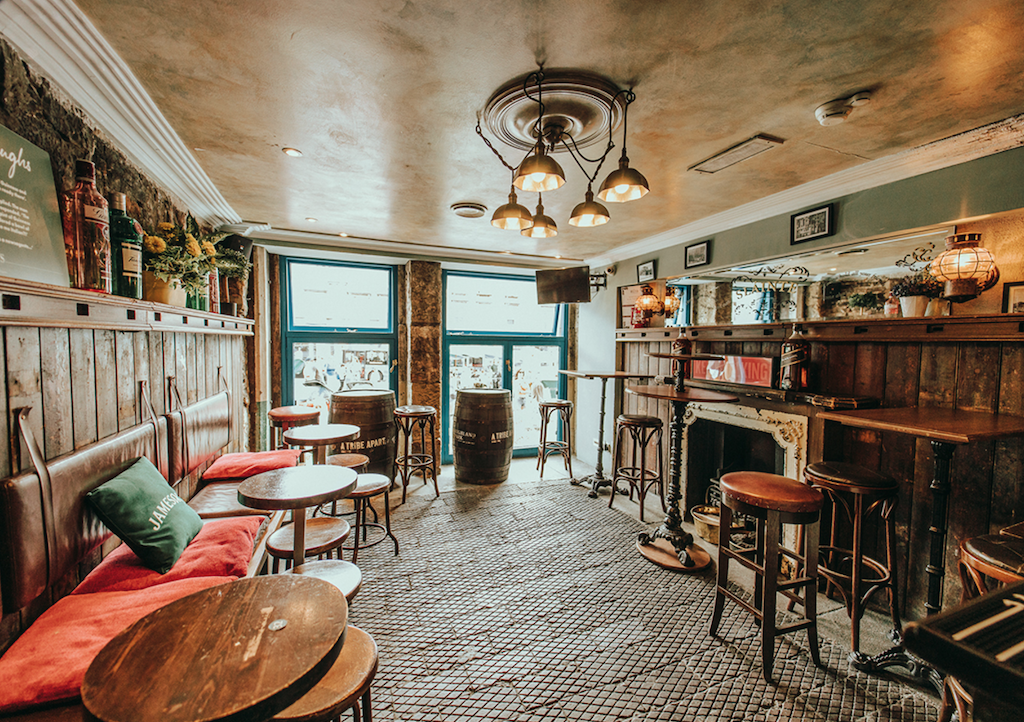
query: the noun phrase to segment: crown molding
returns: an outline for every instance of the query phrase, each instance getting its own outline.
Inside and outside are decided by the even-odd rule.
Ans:
[[[199,219],[213,226],[240,222],[241,218],[226,201],[124,62],[71,0],[7,0],[0,3],[0,31],[18,50],[22,57],[60,88],[127,155],[159,184],[179,199]]]
[[[839,197],[953,166],[1008,150],[1024,146],[1024,114],[1022,114],[906,151],[865,163],[670,230],[617,248],[613,252],[587,259],[591,267],[600,267],[635,257],[642,256],[771,217],[792,212],[801,208],[827,202]]]

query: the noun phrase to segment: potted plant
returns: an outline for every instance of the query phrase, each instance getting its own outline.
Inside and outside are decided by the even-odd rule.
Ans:
[[[848,298],[848,304],[851,309],[858,309],[863,313],[867,314],[878,309],[882,306],[883,300],[881,294],[873,292],[859,293],[850,294]]]
[[[244,305],[246,292],[246,284],[252,265],[243,252],[223,243],[217,246],[217,252],[215,263],[223,283],[221,298],[222,313],[236,315],[238,307]]]
[[[942,292],[943,284],[936,279],[926,269],[900,279],[895,283],[892,289],[893,295],[899,299],[902,315],[906,317],[915,317],[924,316],[930,299],[939,298]]]
[[[143,286],[145,299],[149,300],[202,310],[206,309],[206,298],[209,275],[215,268],[216,247],[210,237],[202,234],[194,218],[189,213],[184,227],[167,222],[160,223],[156,234],[146,236],[143,245]]]

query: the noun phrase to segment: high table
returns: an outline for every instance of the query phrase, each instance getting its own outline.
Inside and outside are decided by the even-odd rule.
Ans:
[[[266,720],[291,705],[313,688],[334,663],[343,647],[347,622],[347,605],[344,595],[331,584],[320,580],[294,576],[271,575],[243,579],[212,587],[180,599],[149,614],[115,636],[98,654],[85,674],[81,690],[84,705],[94,717],[107,722],[212,722],[216,720]]]
[[[606,391],[608,379],[648,379],[654,376],[650,374],[623,372],[594,372],[571,370],[560,370],[559,373],[571,378],[601,379],[601,394],[599,420],[598,453],[595,473],[581,479],[571,479],[573,485],[591,484],[591,491],[587,494],[591,498],[597,498],[600,487],[611,485],[611,479],[604,477],[603,458],[604,444],[603,444],[606,408]]]
[[[710,556],[694,547],[692,556],[688,549],[693,543],[693,536],[682,529],[682,518],[679,507],[681,499],[681,455],[683,420],[687,403],[693,401],[712,403],[725,403],[739,401],[736,395],[694,388],[678,388],[672,385],[650,385],[644,386],[627,387],[627,392],[646,397],[671,401],[673,412],[670,428],[670,471],[667,503],[667,516],[659,527],[651,534],[643,531],[638,538],[637,545],[640,553],[656,564],[681,571],[695,571],[710,564]],[[667,553],[664,545],[655,544],[661,539],[670,544],[674,557]]]
[[[305,563],[305,540],[306,508],[347,497],[356,487],[358,474],[352,469],[331,465],[290,467],[265,472],[251,477],[239,485],[237,494],[240,503],[251,508],[263,510],[293,509],[294,552],[294,563],[296,567]]]
[[[292,446],[311,446],[315,447],[314,458],[314,464],[325,464],[329,446],[352,440],[358,439],[360,434],[360,428],[354,425],[336,423],[338,424],[318,424],[291,428],[284,432],[283,437],[285,443]]]
[[[929,563],[926,569],[929,579],[926,607],[928,616],[941,610],[944,573],[945,541],[948,525],[947,501],[950,489],[950,462],[957,445],[986,440],[1024,435],[1024,417],[932,407],[911,407],[819,412],[818,418],[838,422],[846,426],[901,433],[931,440],[934,462],[933,480],[929,486],[933,500],[930,533]],[[903,667],[916,678],[941,686],[941,677],[934,670],[907,654],[901,642],[895,647],[873,658],[859,652],[852,654],[851,661],[861,671],[875,671],[890,667]]]

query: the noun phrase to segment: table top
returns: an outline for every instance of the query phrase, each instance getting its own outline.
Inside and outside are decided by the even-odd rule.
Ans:
[[[284,434],[284,442],[290,445],[329,445],[357,439],[360,433],[360,428],[354,425],[346,424],[319,424],[297,427],[287,430]]]
[[[268,719],[304,696],[332,666],[343,646],[347,622],[347,602],[336,586],[318,579],[292,575],[272,575],[243,579],[209,588],[178,600],[147,615],[114,637],[98,654],[86,672],[82,686],[83,703],[94,716],[106,722],[212,722],[216,720]]]
[[[974,441],[1024,435],[1024,417],[986,412],[961,410],[933,407],[908,407],[904,408],[884,408],[818,412],[818,418],[839,422],[845,425],[876,430],[892,431],[955,444],[966,444]]]
[[[723,356],[711,354],[692,354],[664,353],[655,352],[653,353],[648,353],[647,356],[653,358],[679,360],[724,360]]]
[[[347,497],[356,488],[357,474],[353,469],[332,465],[315,465],[290,467],[265,472],[251,477],[240,484],[237,492],[239,503],[254,509],[271,510],[304,508]]]
[[[595,371],[561,370],[558,373],[575,378],[586,378],[591,379],[595,378],[618,379],[628,379],[633,378],[637,379],[646,378],[654,378],[653,374],[616,371],[607,372]]]
[[[706,402],[710,403],[727,402],[735,402],[739,400],[736,395],[697,388],[687,387],[678,392],[673,385],[649,385],[647,386],[628,386],[625,391],[641,396],[672,401],[691,402]]]

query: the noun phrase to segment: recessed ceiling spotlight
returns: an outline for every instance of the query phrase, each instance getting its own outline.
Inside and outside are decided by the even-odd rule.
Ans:
[[[861,91],[847,98],[832,100],[818,107],[815,111],[815,116],[820,124],[827,127],[843,123],[851,113],[853,108],[868,104],[871,99],[871,93],[867,91]]]
[[[302,157],[303,153],[299,150],[295,148],[285,147],[281,150],[287,155],[293,157]]]
[[[310,223],[316,223],[317,221],[317,219],[313,217],[307,217],[305,220]]]
[[[197,152],[205,152],[206,148],[196,147],[192,149]]]
[[[484,216],[487,211],[487,207],[481,203],[465,201],[453,203],[450,207],[453,212],[460,217],[471,218],[478,218]]]
[[[833,267],[828,269],[829,272],[835,272],[839,269],[837,267]]]
[[[343,232],[338,234],[340,237],[347,238],[349,234]]]

